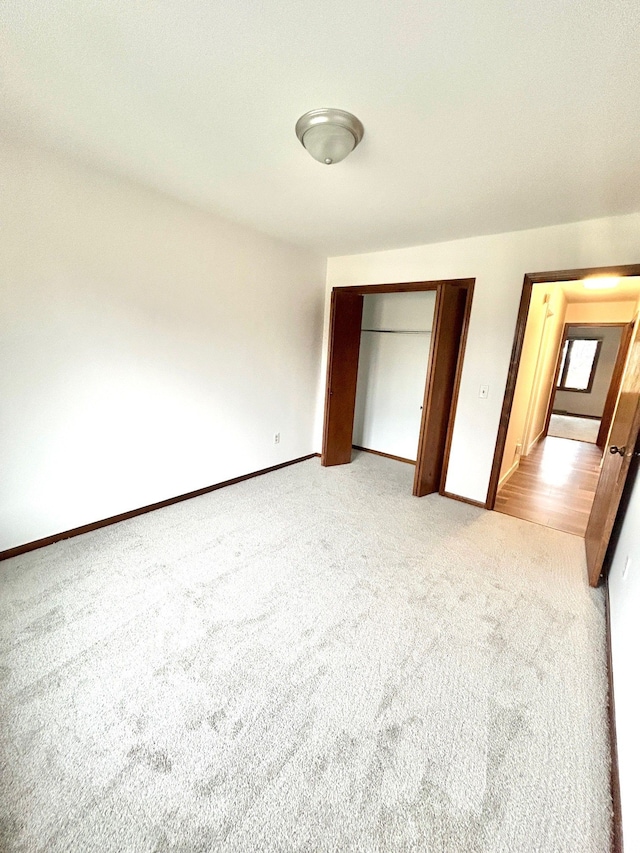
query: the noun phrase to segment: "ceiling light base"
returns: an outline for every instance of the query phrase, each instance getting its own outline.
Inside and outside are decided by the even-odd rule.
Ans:
[[[309,111],[299,118],[296,124],[296,134],[301,143],[317,161],[329,165],[339,162],[345,158],[362,140],[364,133],[364,128],[361,122],[351,113],[336,108],[324,108]]]

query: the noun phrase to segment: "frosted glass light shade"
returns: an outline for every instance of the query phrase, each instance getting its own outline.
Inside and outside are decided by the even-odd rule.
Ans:
[[[296,124],[296,133],[301,143],[317,161],[329,165],[342,161],[360,142],[364,133],[364,129],[361,123],[356,117],[345,111],[334,109],[319,109],[310,111],[302,116]]]
[[[333,126],[329,124],[321,124],[310,128],[303,136],[302,144],[315,160],[328,165],[342,161],[355,147],[355,138],[348,130],[339,126]]]

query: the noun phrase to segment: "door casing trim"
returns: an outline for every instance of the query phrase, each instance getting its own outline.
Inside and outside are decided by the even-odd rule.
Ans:
[[[438,491],[441,495],[445,493],[445,482],[448,469],[452,438],[469,327],[475,282],[475,278],[460,278],[456,279],[440,279],[427,281],[339,286],[332,288],[332,293],[348,292],[352,294],[361,296],[378,294],[429,291],[442,292],[445,286],[466,289],[466,299],[458,349],[458,357],[453,382],[450,412],[442,459],[442,471],[440,475]],[[328,395],[331,368],[332,346],[330,332],[327,365],[327,387],[325,391],[322,458],[324,463],[327,451],[326,442]],[[414,494],[416,494],[416,486],[419,464],[417,464],[414,485]],[[420,433],[422,439],[424,423],[422,423]],[[427,374],[426,384],[428,387],[429,377]],[[418,463],[420,457],[418,452]]]
[[[580,279],[594,275],[606,275],[623,277],[640,276],[640,264],[593,267],[580,269],[560,270],[525,274],[516,323],[513,343],[503,402],[496,441],[486,501],[486,509],[494,510],[497,495],[501,465],[506,443],[507,432],[513,404],[517,376],[521,357],[533,286],[540,283],[555,283]]]

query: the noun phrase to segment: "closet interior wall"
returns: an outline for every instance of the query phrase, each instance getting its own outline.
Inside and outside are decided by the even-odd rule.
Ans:
[[[425,385],[428,370],[436,293],[419,292],[375,294],[364,297],[353,438],[354,446],[395,456],[416,463]]]

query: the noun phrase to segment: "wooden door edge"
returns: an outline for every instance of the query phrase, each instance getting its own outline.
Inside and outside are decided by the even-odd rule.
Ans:
[[[356,400],[358,367],[361,338],[361,327],[364,297],[354,290],[346,293],[332,290],[329,347],[327,366],[323,436],[322,466],[327,467],[350,463]],[[340,424],[339,432],[343,432],[339,440],[336,434],[336,424]],[[349,368],[347,376],[339,374]],[[348,432],[348,444],[344,438]],[[338,354],[336,361],[336,349]]]
[[[516,321],[516,325],[499,424],[486,500],[486,508],[492,511],[495,507],[503,456],[505,450],[507,433],[512,409],[518,372],[521,358],[533,287],[534,283],[528,274],[525,274],[519,307]]]
[[[614,367],[601,418],[601,423],[596,441],[596,445],[604,452],[606,441],[615,411],[615,407],[619,393],[626,363],[633,336],[635,320],[625,324],[620,324],[622,328],[621,337]]]
[[[454,381],[449,419],[443,457],[443,464],[439,487],[439,494],[444,495],[449,464],[453,433],[454,429],[459,397],[459,393],[465,357],[475,282],[474,278],[466,287],[465,304],[460,341],[458,351],[458,357]]]
[[[429,361],[429,369],[426,381],[422,416],[419,435],[416,468],[412,494],[418,498],[433,492],[443,493],[448,469],[452,435],[456,412],[470,317],[474,280],[454,284],[448,283],[442,284],[437,293]],[[434,460],[429,458],[428,434],[433,417],[433,409],[437,390],[435,385],[438,355],[443,331],[443,321],[452,313],[456,317],[455,326],[456,339],[450,349],[455,358],[455,365],[450,382],[447,386],[447,398],[442,398],[446,405],[446,426],[440,451],[440,442],[438,450],[436,478],[430,482],[429,491],[425,491],[425,465],[432,464]]]
[[[413,497],[420,497],[420,485],[424,468],[426,451],[425,444],[425,439],[434,387],[434,369],[435,361],[434,356],[443,314],[443,301],[444,285],[439,285],[436,291],[436,297],[430,343],[427,375],[425,381],[425,389],[423,399],[422,415],[420,425],[417,454],[412,493]]]
[[[603,574],[606,569],[605,563],[617,516],[620,510],[621,496],[615,511],[609,532],[606,538],[606,542],[600,542],[595,552],[596,555],[594,559],[595,568],[593,570],[589,568],[589,550],[587,546],[587,535],[592,515],[590,515],[587,524],[587,530],[584,537],[585,543],[585,553],[587,557],[589,586],[596,588],[603,582]],[[626,482],[631,465],[633,453],[623,459],[617,478],[617,483],[622,479],[623,484]],[[635,443],[638,438],[638,424],[636,424],[632,431],[632,435],[635,434]],[[637,410],[640,412],[640,405]],[[598,487],[596,485],[596,495]]]
[[[328,419],[330,400],[330,382],[333,359],[333,340],[335,320],[335,303],[336,301],[335,290],[332,290],[330,298],[330,318],[328,344],[325,395],[323,417],[323,428],[322,445],[320,457],[322,466],[327,466],[327,461],[328,425],[329,417]]]
[[[600,540],[596,553],[593,571],[589,566],[590,560],[588,542],[589,526],[593,515],[590,515],[585,536],[585,552],[587,559],[589,586],[598,587],[602,582],[609,567],[607,560],[611,543],[616,544],[616,526],[622,514],[626,514],[627,507],[625,495],[627,495],[628,479],[634,459],[640,452],[640,400],[639,398],[629,432],[629,445],[634,449],[625,453],[615,483],[622,481],[621,491],[611,520],[606,542]],[[595,492],[597,501],[598,485]],[[636,345],[640,346],[640,339]],[[605,529],[609,524],[608,520]]]

